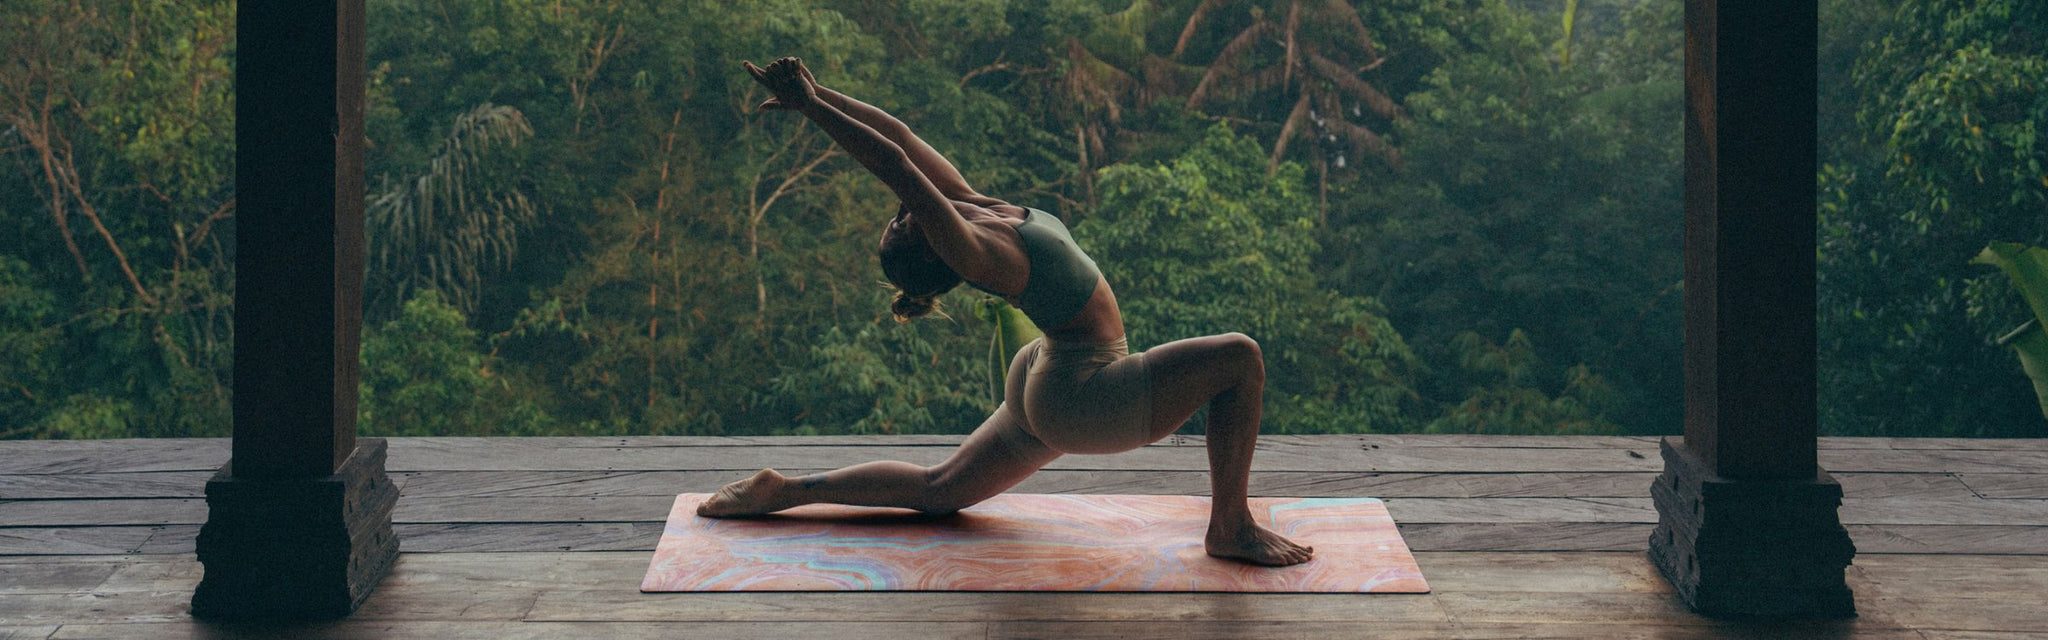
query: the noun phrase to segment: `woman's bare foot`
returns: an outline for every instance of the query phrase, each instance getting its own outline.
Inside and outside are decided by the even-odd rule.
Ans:
[[[697,515],[708,517],[722,517],[760,515],[783,509],[789,506],[777,504],[778,495],[789,481],[786,477],[771,469],[763,469],[750,478],[727,484],[698,506]]]
[[[1247,518],[1239,525],[1220,527],[1213,522],[1205,540],[1205,545],[1208,555],[1266,566],[1288,566],[1308,561],[1312,557],[1313,549],[1293,542],[1256,524]]]

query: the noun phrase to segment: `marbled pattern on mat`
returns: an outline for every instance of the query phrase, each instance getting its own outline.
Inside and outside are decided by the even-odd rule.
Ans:
[[[1369,498],[1252,498],[1252,506],[1262,521],[1292,540],[1315,548],[1315,558],[1304,564],[1280,568],[1256,567],[1206,556],[1202,545],[1209,509],[1209,498],[1186,496],[1004,494],[950,516],[932,517],[893,508],[810,505],[759,518],[713,519],[696,516],[695,507],[710,494],[680,494],[675,501],[641,591],[824,591],[847,590],[1352,592],[1421,593],[1429,589],[1381,500]]]

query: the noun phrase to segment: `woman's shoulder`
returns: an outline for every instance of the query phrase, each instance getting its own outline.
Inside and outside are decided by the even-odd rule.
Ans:
[[[954,200],[955,208],[965,218],[972,220],[980,219],[999,220],[1011,226],[1020,224],[1029,218],[1032,210],[1027,207],[1016,205],[1000,199],[979,195],[968,198]]]

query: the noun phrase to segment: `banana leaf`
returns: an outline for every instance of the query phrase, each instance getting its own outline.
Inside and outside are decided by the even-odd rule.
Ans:
[[[1007,369],[1017,351],[1043,334],[1021,311],[1000,298],[984,297],[975,305],[975,315],[990,323],[996,328],[992,335],[988,358],[988,381],[992,406],[1002,401],[1003,383],[1007,378]]]
[[[2027,246],[2016,243],[1992,242],[1971,263],[1995,266],[2007,274],[2032,311],[2034,318],[1998,340],[1999,344],[2012,345],[2020,360],[2024,371],[2032,382],[2043,416],[2048,418],[2048,332],[2041,329],[2048,321],[2048,249]]]

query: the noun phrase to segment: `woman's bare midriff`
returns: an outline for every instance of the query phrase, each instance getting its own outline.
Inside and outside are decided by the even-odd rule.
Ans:
[[[1105,279],[1098,279],[1098,283],[1089,300],[1079,314],[1059,327],[1039,329],[1051,340],[1062,341],[1106,342],[1125,337],[1124,327],[1114,293]]]

